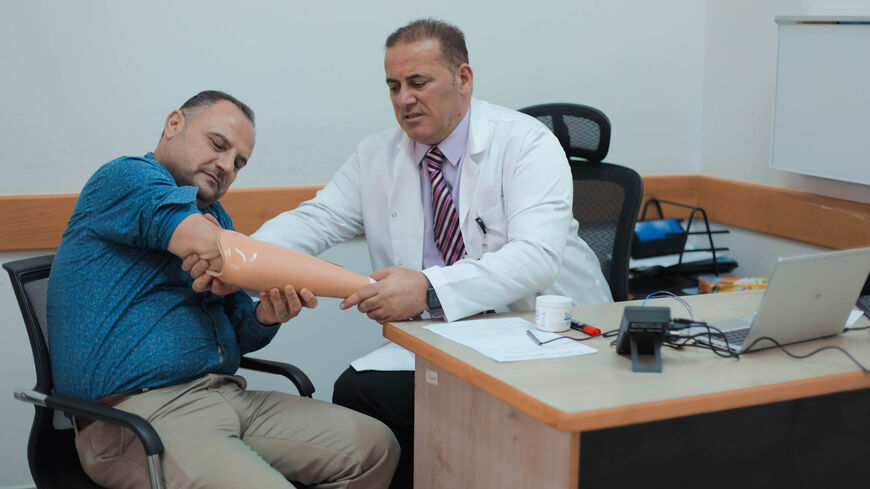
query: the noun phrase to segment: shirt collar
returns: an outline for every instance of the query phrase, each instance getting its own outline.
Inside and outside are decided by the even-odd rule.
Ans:
[[[466,151],[469,131],[471,106],[468,110],[460,122],[448,136],[440,143],[437,146],[451,164],[455,166],[459,163]],[[413,148],[415,159],[418,165],[422,162],[424,156],[429,150],[431,146],[415,142],[414,140]]]

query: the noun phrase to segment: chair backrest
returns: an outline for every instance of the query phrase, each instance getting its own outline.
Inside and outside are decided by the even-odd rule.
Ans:
[[[559,103],[532,106],[519,110],[538,119],[551,129],[560,141],[570,164],[574,183],[573,213],[579,224],[578,234],[590,247],[598,258],[603,273],[610,287],[614,300],[628,300],[628,280],[631,243],[643,192],[642,178],[631,168],[600,161],[608,154],[611,132],[609,118],[599,110],[585,105]]]
[[[44,407],[36,406],[28,447],[28,460],[32,476],[38,489],[57,487],[99,489],[85,474],[81,467],[74,445],[74,433],[71,422],[64,414]],[[46,309],[48,280],[54,255],[47,255],[4,263],[2,267],[8,271],[30,341],[36,372],[36,391],[46,394],[53,393],[53,385],[47,335]]]
[[[592,162],[602,162],[609,150],[611,127],[608,117],[598,109],[586,105],[563,103],[554,103],[531,106],[519,110],[536,118],[547,126],[555,135],[566,153],[569,160],[580,159]]]

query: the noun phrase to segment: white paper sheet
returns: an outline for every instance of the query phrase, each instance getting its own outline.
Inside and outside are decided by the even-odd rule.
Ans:
[[[863,315],[863,311],[857,308],[853,308],[846,322],[845,329],[851,329]]]
[[[424,326],[428,330],[473,349],[494,360],[501,362],[507,362],[588,354],[597,352],[596,349],[569,339],[561,340],[543,345],[536,344],[528,335],[527,331],[531,331],[541,342],[556,338],[563,335],[537,330],[532,323],[519,318],[497,318],[443,323]]]
[[[413,353],[392,342],[389,342],[372,352],[352,362],[351,366],[358,372],[373,370],[382,371],[413,371],[415,368],[415,357]]]

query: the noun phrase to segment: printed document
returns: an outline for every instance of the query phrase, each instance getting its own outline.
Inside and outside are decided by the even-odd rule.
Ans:
[[[519,318],[496,318],[442,323],[425,326],[428,330],[473,349],[494,360],[501,362],[508,362],[537,359],[552,358],[595,353],[596,349],[569,339],[565,339],[542,345],[536,344],[528,335],[529,329],[542,342],[563,336],[559,334],[546,332],[536,329],[532,323]]]

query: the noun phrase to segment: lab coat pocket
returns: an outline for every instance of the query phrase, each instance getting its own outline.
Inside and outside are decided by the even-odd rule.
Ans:
[[[506,226],[506,220],[501,202],[489,209],[476,215],[472,211],[469,216],[471,220],[469,227],[471,231],[468,242],[470,243],[474,255],[478,258],[482,257],[485,253],[495,251],[502,247],[505,244],[507,231]]]

